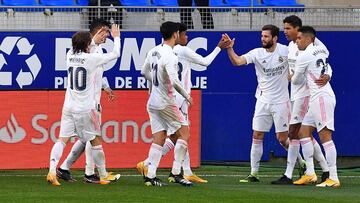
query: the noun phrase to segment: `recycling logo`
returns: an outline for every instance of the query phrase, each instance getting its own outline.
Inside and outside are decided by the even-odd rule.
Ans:
[[[37,77],[42,65],[37,55],[31,53],[33,48],[34,44],[30,44],[27,38],[22,37],[18,36],[10,36],[4,38],[0,46],[0,85],[7,86],[13,86],[13,77],[16,77],[16,82],[21,89],[27,85],[31,85]],[[8,57],[16,57],[19,56],[26,57],[24,67],[15,67],[7,62]],[[4,67],[6,66],[10,67],[5,72]],[[20,68],[19,72],[12,70]],[[17,47],[18,52],[15,51]],[[18,60],[17,58],[14,59]]]

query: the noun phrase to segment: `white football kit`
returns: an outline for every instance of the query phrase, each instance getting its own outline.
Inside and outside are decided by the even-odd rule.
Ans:
[[[268,52],[263,48],[256,48],[243,55],[245,57],[247,64],[254,63],[258,82],[257,90],[255,95],[257,99],[253,121],[253,130],[263,132],[269,132],[274,121],[276,132],[283,132],[288,131],[288,125],[290,117],[290,109],[288,87],[288,62],[287,60],[288,50],[287,46],[277,43],[275,50],[272,52]]]
[[[334,132],[334,113],[336,102],[335,95],[329,82],[324,87],[319,87],[315,82],[316,79],[320,78],[320,76],[324,74],[328,74],[329,69],[328,60],[329,53],[327,49],[321,46],[315,46],[311,43],[303,52],[299,54],[296,62],[295,73],[292,79],[292,84],[299,84],[303,81],[306,81],[310,91],[310,98],[309,109],[304,118],[302,124],[311,126],[316,127],[318,132],[322,130],[325,126],[326,127]]]
[[[222,50],[217,46],[207,57],[203,57],[188,47],[179,45],[176,45],[173,50],[175,54],[178,58],[178,77],[180,81],[186,92],[190,95],[191,91],[192,84],[191,79],[191,64],[198,64],[203,66],[207,66],[211,64],[211,63],[220,52]],[[184,117],[184,121],[183,125],[189,125],[188,112],[188,103],[185,98],[176,91],[176,104],[182,113]]]
[[[295,84],[291,84],[290,99],[291,97],[291,115],[290,124],[294,124],[301,123],[307,111],[308,111],[310,95],[309,88],[305,79],[298,84],[296,86]],[[288,56],[289,70],[292,75],[295,71],[295,65],[297,57],[302,51],[299,50],[297,44],[292,41],[291,41],[288,46],[289,53]],[[326,46],[318,39],[316,37],[314,44],[317,46],[322,47],[327,50]],[[330,66],[329,64],[329,69],[327,74],[331,77],[332,73],[332,71]]]
[[[98,84],[101,83],[101,78],[98,70],[102,68],[102,65],[120,56],[120,38],[116,37],[114,40],[114,48],[112,52],[106,54],[96,53],[79,53],[73,54],[71,49],[67,54],[68,81],[62,113],[60,132],[60,137],[70,137],[76,135],[84,142],[94,139],[96,135],[100,135],[100,118],[98,108],[100,100],[100,94],[98,93],[101,89]]]
[[[148,80],[152,82],[152,87],[149,99],[147,103],[147,109],[149,114],[152,134],[166,130],[168,135],[174,134],[183,124],[184,118],[182,114],[176,105],[175,98],[176,97],[175,92],[178,91],[182,96],[188,100],[191,98],[182,86],[178,78],[177,68],[178,64],[178,59],[169,45],[162,44],[155,47],[148,52],[145,62],[140,73]]]

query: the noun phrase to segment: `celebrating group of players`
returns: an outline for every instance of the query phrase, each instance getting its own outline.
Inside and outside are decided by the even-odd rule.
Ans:
[[[317,39],[315,30],[309,26],[302,26],[301,19],[296,16],[290,16],[284,19],[284,33],[290,42],[288,46],[277,43],[279,36],[279,28],[273,25],[265,25],[262,29],[261,37],[262,47],[254,49],[239,57],[233,50],[235,39],[231,39],[227,34],[223,34],[216,48],[207,57],[202,57],[186,46],[187,42],[186,28],[183,24],[169,21],[162,24],[160,30],[164,42],[149,51],[140,73],[150,82],[150,94],[147,106],[153,138],[153,142],[150,147],[147,159],[138,163],[136,167],[144,177],[145,186],[162,186],[166,184],[156,177],[156,171],[162,156],[174,148],[174,162],[168,181],[191,187],[194,182],[203,183],[208,182],[191,172],[188,145],[190,134],[188,115],[188,108],[193,102],[191,95],[191,63],[208,66],[223,49],[227,49],[231,62],[237,66],[254,63],[258,82],[256,93],[257,100],[253,120],[253,140],[251,150],[251,174],[239,182],[258,182],[259,165],[263,151],[263,140],[265,132],[269,132],[274,122],[277,137],[280,143],[288,152],[286,173],[272,184],[289,184],[304,185],[318,182],[314,169],[313,156],[319,162],[323,171],[322,180],[318,187],[339,187],[340,183],[337,176],[336,161],[336,149],[332,139],[334,124],[335,95],[329,83],[332,73],[328,60],[329,52],[323,43]],[[112,52],[103,54],[99,46],[108,37],[109,23],[97,18],[92,24],[89,32],[77,32],[72,38],[72,49],[67,53],[68,82],[62,116],[59,139],[53,146],[50,157],[50,168],[46,180],[53,185],[60,185],[57,177],[70,181],[74,180],[68,170],[85,150],[86,156],[85,182],[107,184],[120,178],[120,174],[108,173],[105,167],[105,158],[100,139],[101,114],[100,97],[102,88],[106,88],[110,99],[115,98],[104,79],[102,79],[103,70],[102,65],[120,56],[120,31],[117,25],[111,25],[111,34],[114,39],[114,48]],[[71,136],[79,137],[64,163],[56,169],[65,146]],[[292,175],[297,159],[301,166],[306,165],[306,170],[299,180],[292,182]],[[311,134],[317,130],[326,155],[326,160],[320,147]],[[289,99],[288,85],[291,81],[291,99]],[[299,152],[301,143],[304,160]],[[96,165],[99,177],[93,172]]]

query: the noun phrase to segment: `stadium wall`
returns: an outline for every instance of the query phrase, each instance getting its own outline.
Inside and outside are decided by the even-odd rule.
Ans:
[[[248,161],[252,135],[251,124],[255,101],[254,94],[257,84],[253,65],[241,67],[233,67],[228,58],[226,51],[222,51],[208,68],[193,65],[193,88],[202,90],[201,107],[201,159],[207,161]],[[0,89],[18,92],[20,97],[11,98],[12,103],[22,99],[23,90],[63,90],[66,83],[65,53],[71,46],[71,39],[72,32],[1,32],[0,37],[1,42],[0,63]],[[360,120],[360,112],[357,108],[357,102],[360,98],[359,86],[356,82],[360,71],[357,61],[360,55],[356,51],[360,45],[358,38],[360,31],[320,31],[318,36],[327,46],[330,51],[329,61],[334,71],[331,83],[337,97],[337,105],[335,115],[335,129],[334,138],[339,156],[360,156],[360,149],[353,143],[359,143],[360,139],[356,132],[356,125]],[[121,56],[119,60],[111,62],[105,66],[105,74],[111,87],[120,90],[144,90],[146,86],[145,80],[139,73],[147,51],[157,44],[161,43],[161,38],[158,32],[123,32]],[[210,53],[217,43],[221,36],[222,32],[189,32],[189,42],[188,46],[203,55]],[[238,54],[242,54],[260,45],[260,31],[242,31],[240,32],[227,32],[230,36],[236,38],[235,50]],[[286,156],[285,150],[277,143],[273,130],[265,137],[264,153],[263,160],[268,160],[270,150],[277,156]],[[5,115],[2,110],[0,124],[1,129],[6,126],[10,115]],[[9,97],[1,97],[0,104],[4,109],[10,104],[6,102]],[[108,39],[104,47],[105,52],[111,51],[112,41]],[[280,42],[287,45],[286,39],[282,36]],[[47,105],[41,99],[38,105]],[[127,103],[130,109],[133,103]],[[6,95],[3,91],[0,95]],[[140,99],[146,100],[145,96]]]

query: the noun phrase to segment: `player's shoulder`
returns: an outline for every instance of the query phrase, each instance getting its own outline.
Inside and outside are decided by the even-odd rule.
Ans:
[[[290,50],[296,50],[294,49],[298,50],[298,47],[296,43],[292,41],[290,41],[287,47],[289,51]]]
[[[287,55],[288,53],[288,46],[284,45],[280,43],[277,43],[277,49],[280,55]]]
[[[174,48],[174,53],[179,56],[186,55],[188,53],[194,52],[192,49],[186,46],[178,45],[177,44]]]
[[[158,45],[152,48],[148,51],[148,55],[153,54],[151,53],[155,52],[159,50],[159,46],[161,45]]]
[[[313,54],[316,49],[316,47],[312,44],[310,44],[304,51],[300,52],[298,56],[297,61],[303,62],[305,61],[309,61],[315,58],[314,54]]]
[[[247,52],[249,53],[246,54],[250,54],[256,56],[254,57],[259,56],[265,53],[266,52],[264,48],[260,47],[256,48],[255,48]]]

